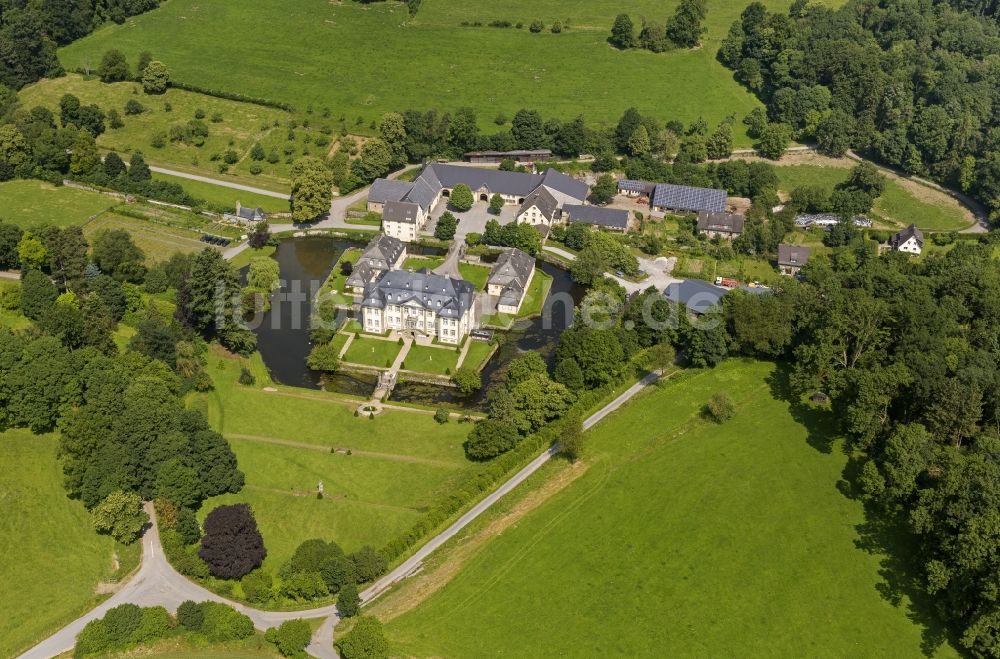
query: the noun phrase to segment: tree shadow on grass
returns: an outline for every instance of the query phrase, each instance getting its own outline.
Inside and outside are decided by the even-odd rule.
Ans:
[[[838,438],[832,413],[829,409],[816,405],[807,404],[801,400],[793,393],[790,382],[791,366],[785,362],[776,362],[776,369],[766,378],[772,394],[776,399],[784,400],[789,403],[791,416],[808,431],[807,441],[813,448],[822,453],[828,454],[832,452],[833,443]]]
[[[883,580],[874,587],[884,599],[896,608],[905,607],[907,617],[920,626],[922,635],[921,650],[925,656],[932,656],[944,643],[950,643],[952,648],[960,649],[957,635],[939,619],[935,610],[934,598],[924,589],[916,548],[916,541],[906,526],[905,519],[865,505],[865,521],[855,527],[858,535],[854,546],[880,559],[879,575]]]
[[[922,640],[920,649],[925,656],[932,656],[946,642],[959,651],[961,647],[954,630],[945,625],[936,614],[934,600],[924,589],[921,569],[916,551],[917,545],[903,518],[866,505],[864,509],[865,521],[855,527],[858,536],[855,540],[856,547],[878,558],[880,582],[874,587],[884,599],[896,608],[905,607],[906,616],[921,627]],[[791,416],[807,430],[807,443],[824,455],[832,452],[834,443],[840,436],[834,414],[829,408],[804,402],[792,392],[790,384],[791,364],[778,362],[768,381],[773,396],[789,403]],[[849,455],[836,487],[848,499],[859,500],[862,494],[857,484],[865,460],[858,455]]]

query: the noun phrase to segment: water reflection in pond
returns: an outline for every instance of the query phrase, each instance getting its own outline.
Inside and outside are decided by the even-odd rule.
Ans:
[[[309,370],[305,361],[311,349],[309,319],[312,307],[311,284],[317,287],[323,283],[344,250],[362,245],[350,241],[317,236],[283,240],[273,255],[279,264],[283,287],[273,296],[275,301],[256,331],[260,353],[274,380],[286,385],[328,390],[358,396],[370,396],[376,384],[376,375],[343,372],[324,377],[320,372]],[[505,363],[525,351],[537,351],[550,360],[558,336],[571,319],[561,303],[552,304],[554,298],[571,298],[575,304],[581,300],[584,291],[573,283],[566,271],[546,263],[539,262],[538,267],[554,278],[544,316],[532,320],[526,327],[495,335],[501,346],[483,371],[484,389],[476,394],[464,398],[452,387],[402,381],[393,392],[390,400],[431,405],[446,405],[481,409],[485,401],[485,393]],[[409,253],[427,255],[443,254],[442,249],[409,247]]]

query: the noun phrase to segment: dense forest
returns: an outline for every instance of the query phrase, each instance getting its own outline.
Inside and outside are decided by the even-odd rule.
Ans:
[[[844,431],[864,457],[858,481],[868,501],[884,515],[906,524],[914,535],[925,591],[933,595],[940,617],[959,631],[961,645],[981,656],[1000,655],[1000,603],[995,583],[1000,565],[1000,452],[1000,268],[992,255],[994,245],[960,244],[947,254],[915,263],[897,254],[876,258],[868,247],[845,248],[831,260],[815,259],[805,267],[805,283],[782,292],[771,301],[735,298],[728,310],[732,341],[748,354],[785,354],[793,356],[792,391],[797,397],[826,392]],[[791,317],[791,335],[785,327]]]
[[[768,121],[806,140],[815,140],[821,150],[839,156],[849,148],[861,149],[883,162],[913,174],[924,175],[976,196],[989,206],[995,217],[1000,208],[1000,35],[996,3],[852,0],[836,11],[805,0],[795,0],[788,14],[771,13],[760,2],[749,5],[731,28],[718,53],[719,60],[734,71],[736,77],[768,105]],[[751,126],[751,133],[761,133],[763,126]]]
[[[56,49],[88,34],[104,22],[111,21],[122,23],[127,17],[136,15],[157,7],[160,0],[43,0],[39,1],[19,0],[0,0],[0,84],[16,90],[41,78],[60,74],[62,70],[56,55]]]

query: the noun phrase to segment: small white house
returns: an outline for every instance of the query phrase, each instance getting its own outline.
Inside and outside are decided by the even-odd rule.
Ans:
[[[892,236],[889,242],[890,247],[895,251],[917,255],[921,254],[924,243],[924,237],[921,231],[912,224],[910,226]]]

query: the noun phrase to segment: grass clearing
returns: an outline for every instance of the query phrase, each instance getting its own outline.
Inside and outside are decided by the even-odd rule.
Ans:
[[[509,118],[525,104],[545,111],[543,115],[571,119],[582,111],[588,121],[610,125],[633,103],[645,114],[689,123],[701,116],[714,126],[731,113],[741,117],[760,104],[714,57],[731,23],[739,17],[743,5],[712,0],[708,4],[707,32],[701,48],[656,54],[641,50],[617,51],[605,43],[619,6],[592,0],[571,5],[553,0],[528,3],[504,0],[485,5],[446,1],[425,3],[412,19],[402,3],[294,3],[287,0],[255,4],[174,0],[153,11],[130,19],[123,25],[109,25],[59,51],[65,68],[96,67],[105,49],[119,47],[133,63],[142,50],[149,50],[166,63],[175,79],[207,87],[290,102],[302,111],[329,112],[339,128],[363,128],[386,112],[437,107],[444,112],[465,105],[475,108],[483,130],[495,130],[494,117],[501,112]],[[678,4],[641,0],[627,8],[638,26],[642,16],[663,23]],[[461,21],[489,21],[500,19],[524,23],[524,29],[461,28]],[[527,24],[538,18],[548,27],[558,20],[565,26],[561,34],[528,32]],[[742,122],[734,124],[736,146],[749,146]],[[787,0],[768,0],[770,9],[787,9]],[[246,34],[256,34],[257,48],[245,48]],[[398,62],[414,62],[416,66],[400,67]],[[461,84],[476,79],[490,84]],[[500,88],[518,93],[496,93]]]
[[[888,178],[884,193],[876,202],[873,212],[887,222],[901,228],[913,223],[925,230],[947,231],[964,229],[972,224],[959,204],[945,194],[927,189],[924,198],[919,198],[905,188],[904,184],[892,178]],[[817,165],[778,165],[775,169],[779,177],[780,189],[788,194],[797,187],[805,185],[818,185],[830,190],[849,176],[849,168]],[[918,185],[907,181],[906,185]]]
[[[133,659],[138,656],[159,659],[217,659],[222,656],[231,659],[278,659],[282,656],[274,645],[266,641],[263,633],[257,632],[252,637],[239,641],[220,643],[212,643],[191,634],[184,634],[151,643],[123,652],[104,655],[109,659]]]
[[[181,185],[186,191],[194,197],[217,206],[235,209],[237,200],[245,207],[260,207],[267,213],[289,213],[289,201],[273,197],[175,176],[159,173],[153,173],[153,178]]]
[[[76,74],[70,74],[62,77],[42,80],[21,90],[19,96],[22,106],[29,108],[39,105],[49,108],[59,115],[59,101],[64,94],[74,94],[84,104],[95,103],[106,112],[114,108],[121,116],[125,126],[119,129],[109,129],[98,138],[98,146],[124,154],[142,151],[149,162],[177,169],[189,169],[221,178],[218,165],[222,160],[212,161],[213,154],[220,156],[230,149],[237,152],[240,161],[228,169],[235,175],[229,178],[267,189],[287,192],[289,168],[283,151],[279,163],[260,162],[263,172],[256,176],[250,174],[251,159],[249,153],[255,142],[265,143],[273,133],[285,139],[291,114],[281,110],[228,100],[172,88],[161,95],[152,96],[144,94],[139,83],[127,82],[108,84]],[[202,110],[209,134],[202,147],[167,140],[162,148],[152,147],[154,134],[169,132],[171,126],[184,124],[193,119],[197,110]],[[142,104],[146,111],[137,115],[125,115],[124,104],[133,99]],[[319,132],[299,129],[299,142],[303,143],[305,134]],[[222,122],[211,121],[215,114],[221,115]],[[132,65],[137,55],[132,55]]]
[[[424,346],[412,344],[405,358],[405,369],[411,371],[416,371],[439,375],[449,375],[455,372],[459,354],[454,347],[446,347]]]
[[[462,278],[474,285],[476,291],[482,291],[486,289],[487,280],[491,271],[490,267],[460,262],[458,268]]]
[[[116,198],[98,193],[62,186],[54,186],[48,183],[36,180],[14,180],[0,183],[0,219],[17,225],[24,229],[30,229],[45,225],[63,226],[82,225],[94,216],[119,203]]]
[[[355,264],[362,254],[363,249],[351,247],[343,252],[317,295],[318,299],[328,299],[337,304],[352,304],[353,294],[348,293],[346,283],[349,276],[342,271],[342,265],[346,263]]]
[[[491,343],[469,339],[470,343],[466,356],[462,364],[462,368],[471,368],[478,371],[484,367],[489,358],[495,352],[495,346]]]
[[[940,629],[925,629],[906,594],[897,601],[886,593],[887,556],[863,548],[871,545],[861,504],[845,497],[838,488],[846,460],[823,412],[795,410],[773,394],[783,379],[771,364],[730,361],[713,370],[681,375],[682,381],[649,391],[587,433],[586,472],[484,546],[453,579],[411,611],[391,620],[387,627],[394,656],[472,656],[500,646],[513,656],[531,655],[541,646],[552,656],[917,656]],[[717,391],[728,391],[738,402],[737,414],[721,427],[701,418],[701,406]],[[956,656],[950,646],[931,643],[932,655]]]
[[[381,368],[388,368],[396,358],[402,348],[396,341],[386,340],[357,335],[351,343],[343,358],[344,361]]]
[[[402,265],[402,270],[408,270],[417,271],[425,268],[429,270],[433,270],[442,265],[446,259],[443,255],[439,257],[435,256],[426,257],[410,256],[405,259]]]
[[[68,499],[62,485],[62,471],[56,455],[58,440],[57,435],[34,435],[22,429],[3,432],[0,442],[0,499],[4,512],[0,517],[0,546],[5,548],[6,558],[0,565],[0,656],[15,656],[96,604],[95,586],[104,578],[112,574],[112,555],[116,544],[107,536],[100,536],[94,531],[90,516],[80,502]]]
[[[158,224],[112,213],[105,213],[84,225],[84,234],[91,243],[94,236],[104,230],[123,229],[129,233],[138,247],[144,251],[147,265],[167,260],[174,252],[190,253],[202,251],[206,247],[217,248],[200,240],[201,232]]]
[[[202,515],[221,503],[249,502],[253,507],[269,553],[265,565],[275,569],[288,559],[300,541],[314,537],[334,539],[350,552],[368,543],[378,547],[408,527],[433,503],[478,466],[465,460],[462,444],[470,427],[460,423],[438,424],[431,415],[388,410],[372,419],[354,416],[356,404],[344,404],[341,398],[328,393],[280,386],[259,379],[253,388],[237,384],[241,361],[211,352],[208,367],[217,389],[198,398],[205,401],[211,424],[228,438],[248,479],[243,492],[214,498],[203,506]],[[316,499],[316,488],[320,480],[324,482],[325,499]],[[262,386],[273,386],[278,391],[266,392]]]

